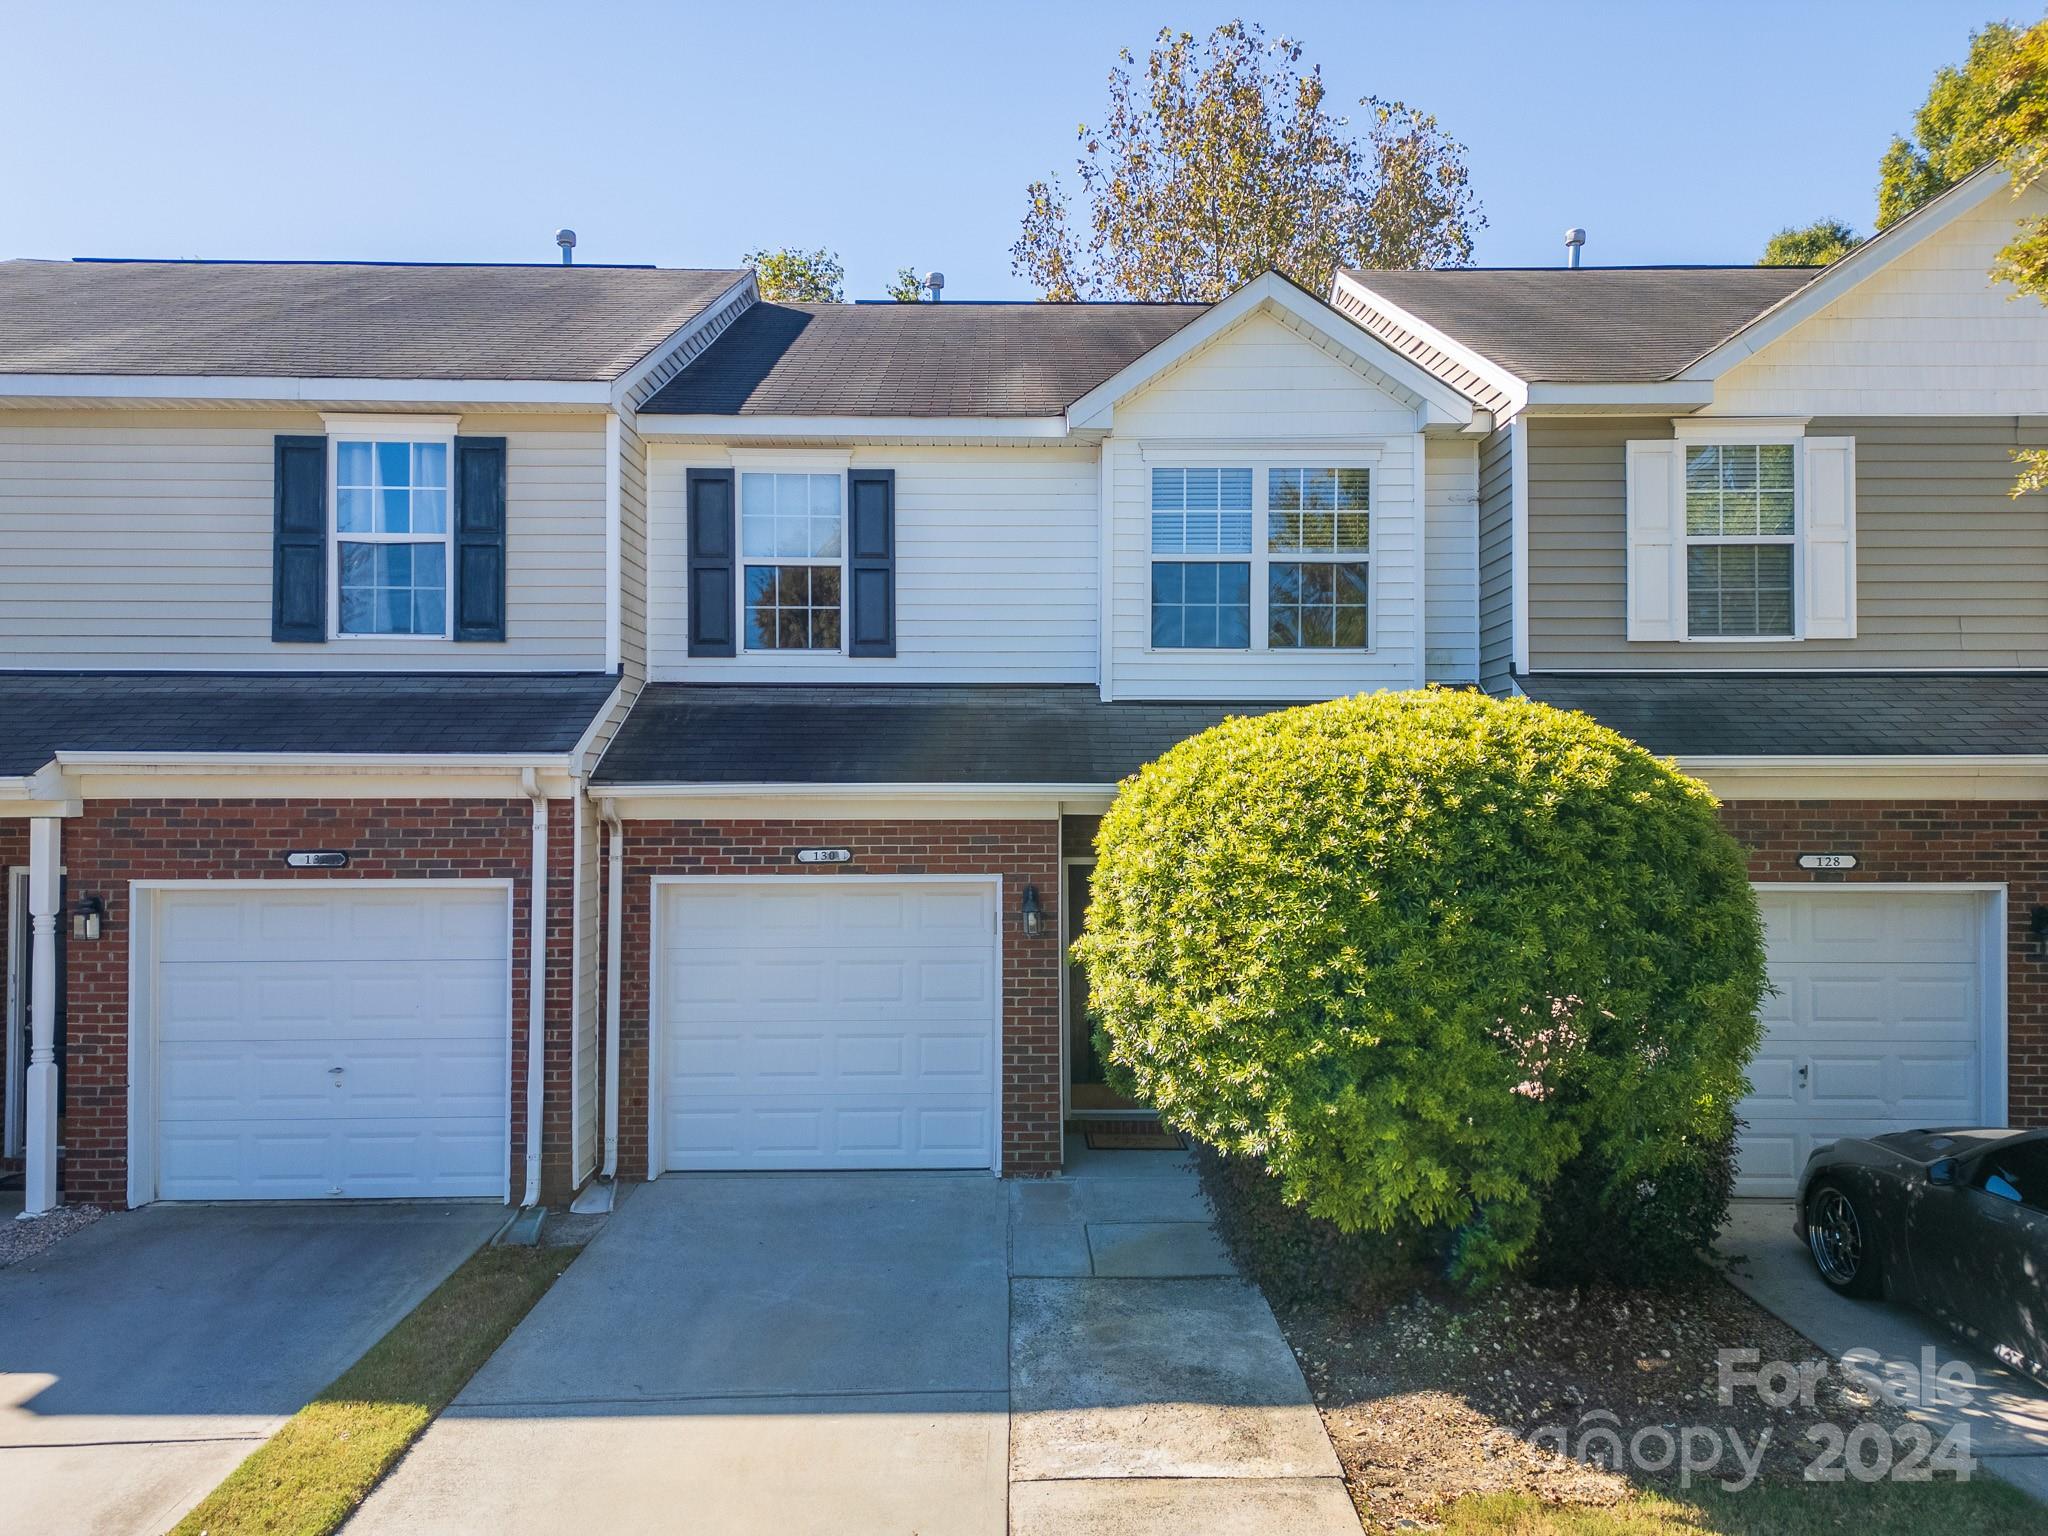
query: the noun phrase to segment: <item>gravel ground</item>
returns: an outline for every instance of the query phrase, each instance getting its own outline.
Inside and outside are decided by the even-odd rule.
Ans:
[[[27,1220],[9,1218],[0,1221],[0,1269],[40,1255],[66,1237],[94,1223],[106,1213],[96,1205],[65,1205],[43,1216]]]
[[[1378,1312],[1320,1303],[1275,1308],[1325,1420],[1367,1531],[1424,1528],[1451,1501],[1468,1494],[1522,1491],[1561,1504],[1609,1505],[1645,1488],[1674,1485],[1677,1474],[1638,1469],[1627,1477],[1598,1463],[1603,1442],[1591,1432],[1612,1429],[1624,1445],[1641,1433],[1652,1461],[1687,1428],[1719,1435],[1719,1465],[1708,1477],[1737,1476],[1733,1436],[1768,1481],[1798,1480],[1819,1449],[1806,1433],[1823,1421],[1849,1429],[1868,1421],[1896,1428],[1903,1416],[1836,1372],[1822,1373],[1827,1358],[1803,1337],[1756,1307],[1715,1276],[1675,1293],[1553,1291],[1505,1283],[1473,1301],[1416,1294]],[[1756,1350],[1761,1361],[1807,1366],[1817,1375],[1810,1398],[1774,1407],[1751,1389],[1722,1401],[1719,1351]]]

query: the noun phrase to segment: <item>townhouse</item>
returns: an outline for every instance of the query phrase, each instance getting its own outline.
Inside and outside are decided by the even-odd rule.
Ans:
[[[937,1167],[1051,1173],[1071,1119],[1136,1114],[1103,1084],[1066,943],[1085,908],[1094,825],[1124,774],[1223,716],[1376,688],[1478,685],[1585,709],[1707,777],[1753,855],[1777,979],[1742,1158],[1746,1190],[1779,1190],[1812,1143],[1847,1128],[2047,1114],[2048,508],[2008,497],[2011,447],[2048,443],[2048,318],[1984,276],[2017,210],[1991,173],[1962,186],[1835,268],[1342,273],[1326,297],[1269,274],[1214,305],[770,304],[745,273],[619,268],[15,262],[0,273],[0,866],[7,866],[6,1152],[26,1159],[31,1201],[482,1195],[528,1202],[673,1169]]]

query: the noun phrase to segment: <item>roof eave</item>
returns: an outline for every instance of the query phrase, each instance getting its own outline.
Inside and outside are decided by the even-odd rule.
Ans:
[[[641,414],[636,428],[643,439],[742,439],[811,438],[898,439],[905,438],[1054,440],[1069,436],[1069,424],[1064,416],[878,416],[831,414],[662,414]]]
[[[252,375],[0,374],[0,399],[41,403],[64,400],[157,403],[168,401],[247,403],[287,402],[310,405],[365,403],[420,404],[538,405],[601,409],[609,407],[614,386],[604,379],[562,380],[327,378]]]

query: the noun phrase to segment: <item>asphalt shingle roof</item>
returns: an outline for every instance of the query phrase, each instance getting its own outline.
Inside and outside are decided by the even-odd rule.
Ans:
[[[646,414],[1047,417],[1058,412],[1205,312],[1207,306],[1163,304],[988,304],[950,301],[936,304],[758,304],[744,313],[694,362],[641,407]]]
[[[1094,686],[849,686],[656,684],[645,689],[594,775],[599,783],[992,784],[1112,785],[1173,745],[1229,716],[1270,712],[1281,704],[1102,702]]]
[[[1524,692],[1546,703],[1583,712],[1660,754],[1688,756],[1985,756],[2048,754],[2048,673],[1925,673],[1919,672],[1665,673],[1536,673],[1518,679]]]
[[[607,381],[621,375],[745,276],[742,271],[568,266],[14,260],[0,263],[0,373]]]
[[[60,750],[168,753],[439,754],[556,754],[571,751],[609,698],[617,680],[609,674],[333,674],[0,672],[0,775],[19,776],[37,772]]]
[[[1821,267],[1725,267],[1534,269],[1350,270],[1348,275],[1418,319],[1495,362],[1524,381],[1601,383],[1668,379],[1815,278]]]

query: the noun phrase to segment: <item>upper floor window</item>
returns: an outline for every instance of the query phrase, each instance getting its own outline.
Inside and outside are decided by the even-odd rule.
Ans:
[[[1794,633],[1794,547],[1796,534],[1794,448],[1791,443],[1688,445],[1684,451],[1686,570],[1688,633],[1692,638],[1789,637]]]
[[[448,637],[450,442],[341,437],[333,443],[336,633],[342,636],[405,636]]]
[[[1159,649],[1364,649],[1369,646],[1370,470],[1364,467],[1278,466],[1259,471],[1248,468],[1154,468],[1151,481],[1152,645]]]
[[[836,474],[745,472],[739,474],[745,646],[749,650],[840,650],[842,634],[843,522],[841,477]]]

